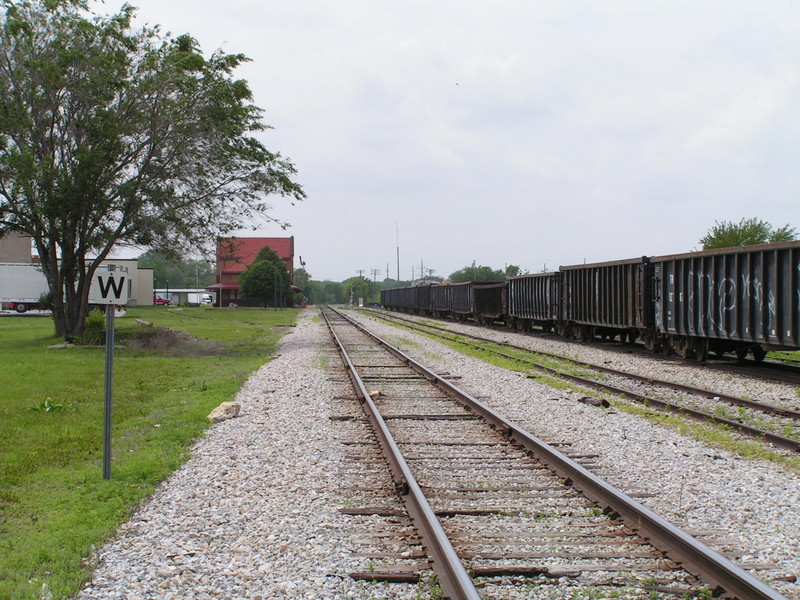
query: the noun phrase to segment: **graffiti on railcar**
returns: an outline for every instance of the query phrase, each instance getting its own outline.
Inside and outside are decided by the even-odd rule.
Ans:
[[[749,338],[758,332],[751,331],[751,323],[760,325],[768,336],[775,335],[773,327],[776,320],[777,301],[773,290],[765,291],[766,286],[760,278],[754,278],[747,274],[742,274],[740,285],[734,277],[715,278],[711,273],[692,270],[686,271],[681,283],[676,284],[675,273],[669,273],[667,296],[669,309],[666,314],[669,330],[694,335],[707,335],[712,333],[723,338]],[[684,306],[682,315],[677,309]]]

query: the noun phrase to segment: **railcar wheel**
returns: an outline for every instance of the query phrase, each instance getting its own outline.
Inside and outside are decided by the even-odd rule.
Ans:
[[[706,362],[709,352],[708,343],[708,339],[698,337],[693,339],[693,349],[696,359],[701,362]]]
[[[647,350],[655,353],[661,351],[661,341],[658,335],[655,331],[645,331],[642,335],[643,344]]]
[[[692,344],[689,338],[685,336],[674,336],[672,345],[675,353],[682,358],[686,359],[690,357],[692,352]]]
[[[756,345],[751,348],[751,350],[753,357],[756,362],[762,362],[766,356],[767,353],[762,346]]]

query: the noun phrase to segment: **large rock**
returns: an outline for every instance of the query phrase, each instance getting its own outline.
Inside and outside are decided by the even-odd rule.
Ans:
[[[240,405],[235,402],[223,402],[208,415],[208,419],[213,423],[217,423],[229,419],[237,417],[240,411]]]

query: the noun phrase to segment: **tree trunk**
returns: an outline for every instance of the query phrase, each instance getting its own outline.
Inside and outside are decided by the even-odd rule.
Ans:
[[[85,320],[89,311],[88,297],[91,278],[95,270],[94,265],[90,265],[88,269],[83,264],[77,265],[73,255],[65,251],[60,262],[53,248],[38,247],[42,268],[48,283],[48,287],[52,298],[52,315],[56,336],[71,342],[83,335],[85,326]]]

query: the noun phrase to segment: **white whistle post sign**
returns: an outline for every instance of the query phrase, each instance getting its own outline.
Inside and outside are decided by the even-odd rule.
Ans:
[[[114,304],[119,305],[126,304],[128,300],[128,290],[129,284],[128,269],[120,265],[112,264],[108,264],[99,266],[94,275],[90,286],[89,299],[90,304]]]
[[[115,315],[115,305],[127,304],[128,296],[128,269],[115,264],[99,265],[90,284],[89,303],[106,305],[106,330],[105,343],[106,347],[104,417],[103,472],[103,478],[107,480],[111,478],[112,405],[113,377],[113,362]]]

